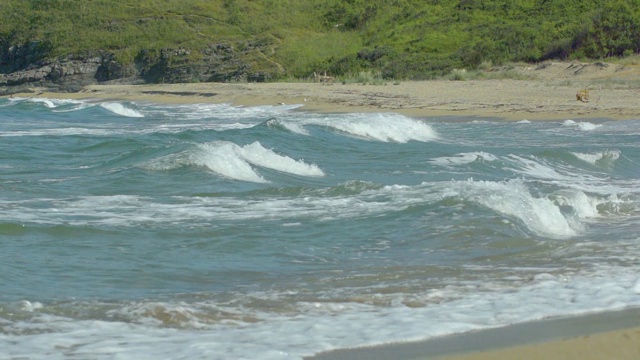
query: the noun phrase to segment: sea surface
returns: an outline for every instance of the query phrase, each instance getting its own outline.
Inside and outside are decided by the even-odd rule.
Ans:
[[[381,113],[320,114],[307,112],[299,105],[236,107],[225,104],[170,105],[139,102],[119,102],[0,98],[0,359],[297,359],[330,349],[415,340],[557,316],[565,316],[640,306],[640,121],[576,120],[528,122],[481,118],[417,118]]]

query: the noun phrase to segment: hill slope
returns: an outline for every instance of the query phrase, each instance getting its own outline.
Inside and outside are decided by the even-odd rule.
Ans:
[[[425,79],[459,68],[474,68],[486,63],[499,64],[512,61],[534,62],[551,59],[577,59],[627,55],[640,50],[640,0],[382,0],[378,1],[358,0],[142,0],[133,2],[121,0],[4,0],[0,5],[0,71],[0,85],[50,82],[55,83],[70,76],[80,83],[124,79],[140,79],[146,82],[264,81],[293,77],[309,77],[315,71],[326,71],[337,76],[353,76],[361,71],[368,71],[385,78]]]

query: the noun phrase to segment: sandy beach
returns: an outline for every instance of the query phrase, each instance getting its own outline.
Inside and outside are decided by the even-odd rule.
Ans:
[[[504,78],[458,81],[447,80],[386,82],[378,84],[366,84],[337,82],[330,84],[297,82],[293,83],[216,83],[137,85],[91,85],[76,93],[52,93],[36,89],[33,93],[15,94],[15,97],[67,98],[72,99],[145,101],[163,103],[228,103],[240,106],[290,104],[302,104],[301,110],[316,112],[391,112],[422,118],[448,116],[465,118],[472,117],[512,120],[614,119],[619,120],[640,119],[640,67],[635,65],[560,63],[523,66],[508,70],[520,73],[520,79]],[[316,359],[458,359],[584,359],[640,359],[640,310],[628,310],[621,312],[608,313],[525,324],[409,344],[392,344],[373,348],[339,351],[318,355]],[[576,93],[586,88],[589,92],[589,100],[585,102],[576,99]]]
[[[488,72],[486,76],[498,78],[494,79],[456,81],[448,80],[387,82],[372,84],[337,82],[330,84],[301,82],[291,83],[215,83],[136,85],[91,85],[76,93],[50,93],[34,89],[34,93],[18,94],[13,96],[89,99],[110,99],[172,103],[227,103],[246,106],[253,105],[303,104],[302,110],[318,112],[393,112],[411,116],[425,118],[438,116],[485,117],[513,120],[592,119],[596,118],[617,119],[636,119],[640,113],[640,104],[638,97],[640,90],[640,67],[633,65],[562,63],[547,63],[535,66],[524,66]],[[589,92],[589,101],[585,102],[576,100],[576,93],[586,88]],[[526,80],[503,79],[506,70],[513,77]]]
[[[606,359],[627,360],[640,359],[640,309],[627,309],[627,310],[590,314],[573,317],[545,319],[538,321],[436,338],[425,341],[401,344],[390,344],[366,348],[337,350],[317,355],[310,360],[340,360],[344,359],[357,360],[407,359],[416,360],[432,359],[445,360],[505,360],[520,359],[527,360],[550,359],[577,360],[599,360]]]

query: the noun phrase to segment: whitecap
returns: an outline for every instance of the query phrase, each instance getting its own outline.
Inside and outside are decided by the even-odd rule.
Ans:
[[[212,143],[200,144],[195,148],[180,153],[167,155],[147,163],[143,167],[152,170],[166,171],[192,165],[204,167],[222,176],[232,179],[251,182],[264,183],[268,181],[259,174],[253,166],[271,169],[285,173],[303,176],[319,177],[326,175],[316,164],[308,164],[301,160],[297,160],[276,153],[272,150],[264,148],[258,141],[242,147],[234,143],[225,141],[217,141]]]
[[[587,153],[571,152],[575,157],[585,162],[595,165],[599,163],[603,163],[610,164],[616,161],[620,156],[621,152],[618,150],[606,150],[598,152],[592,153]]]
[[[264,148],[258,141],[242,147],[230,142],[221,141],[198,146],[200,151],[194,154],[193,161],[198,165],[202,165],[223,176],[235,179],[256,182],[266,182],[266,180],[255,171],[251,165],[276,170],[286,173],[304,176],[324,176],[323,172],[318,166],[311,164],[307,164],[301,160],[295,160],[289,157],[278,154],[271,150]]]
[[[268,182],[264,178],[257,173],[241,154],[241,150],[239,146],[233,143],[221,141],[207,144],[202,144],[198,146],[199,151],[196,151],[190,159],[196,165],[203,166],[218,174],[228,178],[245,181],[261,183]]]
[[[590,122],[577,122],[573,120],[566,120],[563,122],[563,126],[572,127],[576,127],[580,130],[585,131],[591,131],[603,126],[602,124],[594,124]]]
[[[120,103],[116,102],[106,102],[99,105],[109,111],[117,115],[128,117],[139,118],[144,116],[143,114],[133,109],[127,107]]]
[[[61,99],[39,98],[25,98],[26,101],[38,104],[41,104],[50,109],[54,109],[65,105],[76,104],[80,104],[84,102],[82,101],[70,99]]]
[[[238,149],[241,155],[248,161],[257,166],[268,168],[279,171],[304,176],[325,176],[324,172],[315,164],[307,164],[301,160],[295,160],[289,157],[277,154],[271,150],[265,148],[258,142],[253,143]]]
[[[438,135],[432,127],[422,121],[395,114],[356,114],[352,116],[346,116],[336,119],[312,120],[311,123],[332,128],[340,132],[353,136],[370,140],[385,142],[392,142],[405,143],[409,141],[417,141],[426,142],[438,139]]]
[[[293,133],[307,136],[310,134],[307,130],[302,124],[294,122],[284,121],[280,121],[275,119],[271,119],[266,123],[268,127],[275,128],[281,128]]]
[[[475,202],[500,213],[517,218],[523,222],[531,231],[541,236],[553,238],[567,238],[577,235],[579,231],[583,230],[583,226],[578,222],[565,216],[558,205],[547,197],[537,198],[532,195],[522,181],[514,180],[506,182],[476,181],[470,180],[464,181],[454,181],[452,190],[457,190],[462,198]]]
[[[581,191],[573,190],[566,190],[555,196],[555,199],[560,206],[568,206],[572,208],[577,216],[582,219],[595,218],[601,216],[598,210],[598,206],[607,202],[607,199],[599,199],[595,197],[591,197]]]
[[[495,161],[499,158],[491,154],[484,152],[471,152],[467,153],[463,153],[457,154],[453,156],[447,157],[443,157],[435,158],[428,161],[437,165],[445,166],[452,165],[464,165],[472,163],[476,161],[486,161],[488,162]]]

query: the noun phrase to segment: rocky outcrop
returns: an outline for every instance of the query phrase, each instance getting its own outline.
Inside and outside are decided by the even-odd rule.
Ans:
[[[0,94],[7,94],[22,91],[29,87],[47,88],[51,90],[68,92],[77,91],[87,85],[99,83],[182,83],[205,82],[262,82],[276,79],[284,74],[284,68],[264,54],[273,54],[273,39],[264,39],[235,44],[213,44],[199,51],[183,49],[142,50],[131,63],[124,64],[111,53],[97,52],[93,54],[69,56],[55,59],[42,59],[41,53],[30,54],[29,49],[41,52],[41,48],[36,46],[5,48],[0,57],[4,64],[0,68]]]
[[[4,87],[4,93],[11,93],[12,87],[23,85],[28,85],[36,87],[43,87],[61,91],[75,91],[80,90],[83,86],[97,82],[96,74],[98,74],[100,68],[104,66],[104,61],[102,56],[94,57],[73,57],[63,58],[52,61],[41,61],[24,69],[12,72],[8,74],[0,74],[0,86]]]

